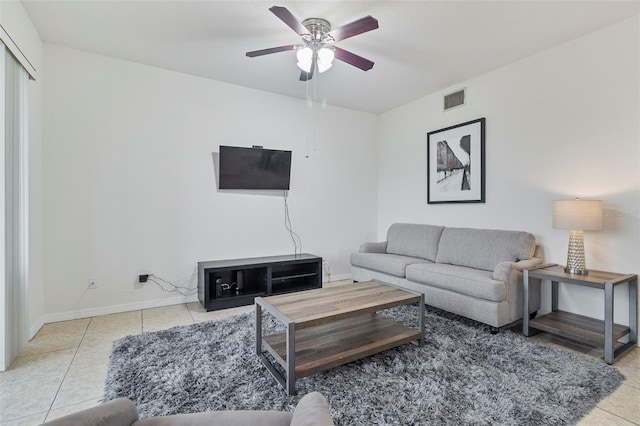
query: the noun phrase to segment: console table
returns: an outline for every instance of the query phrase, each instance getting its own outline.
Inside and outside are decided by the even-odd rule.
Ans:
[[[523,336],[529,336],[531,327],[537,329],[585,343],[604,347],[604,359],[607,364],[612,364],[615,358],[627,350],[637,345],[637,325],[638,321],[637,300],[637,274],[621,274],[610,272],[590,270],[588,275],[577,275],[564,272],[564,267],[557,265],[544,265],[523,271]],[[604,291],[604,321],[564,311],[558,309],[558,282],[600,289]],[[531,320],[527,311],[529,295],[529,278],[549,279],[552,284],[552,312]],[[628,282],[629,294],[629,326],[625,326],[614,323],[614,288]],[[629,342],[614,351],[614,343],[628,334]]]
[[[280,294],[322,287],[322,258],[314,255],[304,253],[291,255],[198,262],[198,298],[204,308],[208,311],[253,304],[256,297]]]

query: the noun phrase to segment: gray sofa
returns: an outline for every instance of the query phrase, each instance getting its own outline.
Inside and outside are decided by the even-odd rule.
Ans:
[[[330,416],[328,402],[321,393],[313,392],[301,398],[294,412],[264,411],[215,411],[199,413],[152,417],[140,420],[137,408],[132,401],[125,399],[118,399],[45,423],[48,426],[175,426],[179,425],[200,426],[253,426],[257,425],[266,426],[335,426]]]
[[[518,231],[458,228],[419,224],[395,223],[389,228],[386,241],[362,244],[358,253],[351,254],[351,272],[353,281],[378,280],[423,293],[427,304],[489,325],[495,329],[522,319],[522,270],[542,264],[541,251],[532,234]],[[529,312],[534,314],[540,307],[540,281],[532,280]]]

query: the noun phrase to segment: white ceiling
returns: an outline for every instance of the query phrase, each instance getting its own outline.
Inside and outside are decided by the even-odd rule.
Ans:
[[[310,96],[333,105],[375,113],[381,113],[639,13],[640,1],[326,1],[159,1],[21,0],[44,42],[57,44],[225,82],[304,99]],[[374,68],[365,72],[339,61],[329,70],[308,83],[300,81],[294,51],[253,58],[246,57],[244,52],[299,42],[299,37],[267,9],[273,5],[285,6],[300,20],[311,17],[328,19],[334,28],[370,14],[379,21],[379,29],[341,41],[336,45],[376,62]]]

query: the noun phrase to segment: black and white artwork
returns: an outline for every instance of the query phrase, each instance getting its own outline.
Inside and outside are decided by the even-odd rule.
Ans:
[[[428,204],[443,203],[481,203],[485,202],[485,180],[484,159],[485,117],[475,120],[427,133],[427,200]]]

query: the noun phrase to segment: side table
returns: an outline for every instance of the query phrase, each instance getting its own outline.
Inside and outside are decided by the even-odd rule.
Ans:
[[[523,336],[529,336],[531,327],[537,329],[578,341],[598,346],[604,346],[604,359],[607,364],[612,364],[614,359],[629,349],[637,346],[637,325],[638,321],[637,298],[637,286],[638,280],[636,274],[621,274],[602,271],[590,270],[588,275],[577,275],[564,272],[564,267],[557,265],[544,265],[523,271]],[[604,321],[580,315],[558,310],[558,282],[604,290]],[[552,284],[552,312],[534,319],[530,319],[527,311],[529,295],[529,278],[549,279]],[[628,283],[629,293],[629,327],[614,323],[614,287],[624,283]],[[615,342],[627,334],[630,341],[614,351]]]

